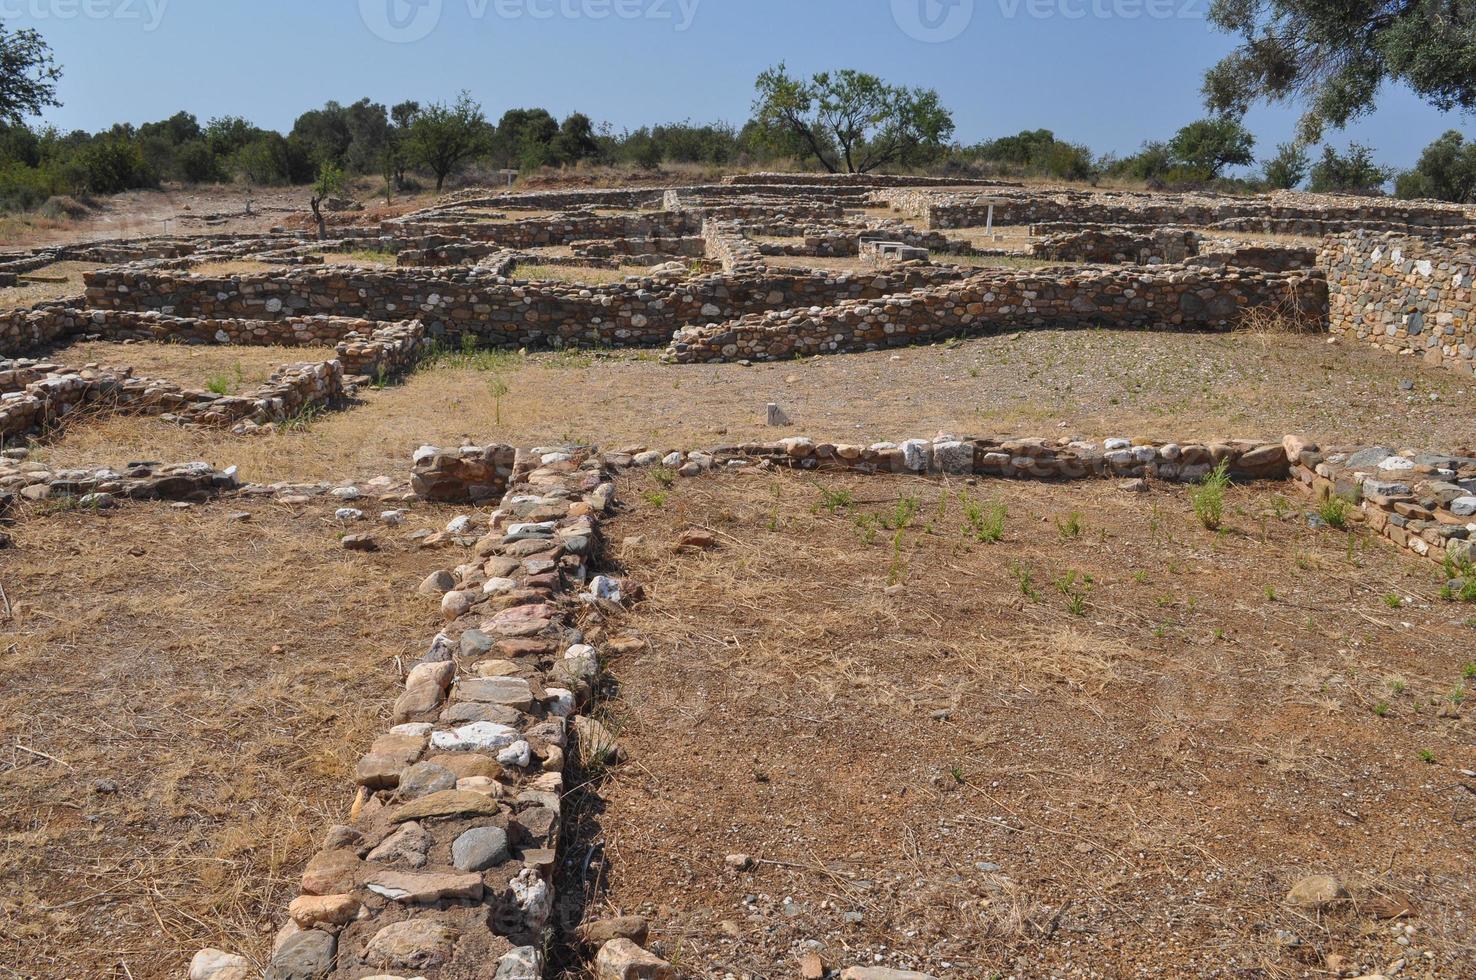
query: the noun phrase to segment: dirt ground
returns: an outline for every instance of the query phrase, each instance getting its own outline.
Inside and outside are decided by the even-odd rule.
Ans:
[[[64,277],[65,282],[39,282],[22,279],[17,286],[0,288],[0,311],[24,308],[46,301],[82,296],[86,288],[83,278],[83,273],[103,268],[102,264],[78,262],[59,262],[38,269],[26,275],[50,278]]]
[[[418,581],[448,558],[414,550],[402,535],[419,526],[441,528],[452,514],[420,506],[402,531],[379,533],[383,552],[351,556],[338,546],[339,527],[328,502],[296,511],[273,503],[229,501],[185,511],[165,505],[130,505],[115,512],[31,511],[16,527],[0,573],[8,604],[0,615],[0,951],[0,978],[180,978],[194,952],[209,944],[262,958],[306,860],[327,826],[343,820],[352,800],[346,774],[382,724],[399,679],[397,659],[418,657],[440,618],[436,602],[414,595]]]
[[[74,368],[89,364],[133,367],[135,376],[173,381],[192,389],[205,389],[214,384],[224,394],[240,394],[256,388],[281,366],[302,361],[331,359],[332,353],[329,349],[275,347],[192,345],[142,342],[82,341],[61,348],[46,356]]]
[[[1476,882],[1469,870],[1476,802],[1474,735],[1476,607],[1441,602],[1439,574],[1362,534],[1307,530],[1303,501],[1277,486],[1230,491],[1228,530],[1215,535],[1196,524],[1182,488],[1132,494],[1102,486],[779,475],[666,482],[644,473],[621,485],[631,511],[607,528],[613,551],[649,596],[619,627],[649,640],[649,649],[610,664],[620,692],[608,711],[631,761],[601,783],[602,810],[588,840],[603,842],[605,894],[591,912],[648,914],[661,951],[689,977],[796,977],[801,953],[818,951],[829,968],[878,964],[953,977],[1317,977],[1339,968],[1423,978],[1476,976]],[[1311,874],[1339,875],[1356,899],[1320,912],[1288,907],[1288,889]],[[673,540],[689,527],[713,532],[715,551],[676,555]],[[997,504],[1008,508],[999,543],[980,541]],[[726,866],[737,853],[758,861],[749,872]]]
[[[188,430],[151,419],[116,418],[72,423],[59,439],[37,451],[39,458],[63,465],[121,464],[134,459],[201,459],[223,466],[237,463],[250,480],[332,480],[403,472],[414,449],[427,442],[597,442],[611,448],[639,444],[662,448],[690,448],[799,434],[837,441],[868,443],[939,434],[1158,438],[1175,439],[1278,438],[1292,431],[1344,448],[1380,443],[1452,452],[1473,443],[1468,421],[1476,412],[1476,381],[1361,347],[1307,337],[1052,330],[982,338],[951,344],[765,365],[662,366],[653,353],[490,355],[417,372],[403,384],[362,392],[359,406],[319,417],[308,430],[252,439]],[[787,429],[765,427],[765,404],[779,403],[794,422]]]

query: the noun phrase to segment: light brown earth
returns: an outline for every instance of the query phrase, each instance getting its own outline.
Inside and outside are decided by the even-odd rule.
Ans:
[[[24,308],[48,301],[81,296],[86,288],[83,278],[83,273],[103,268],[99,263],[69,262],[52,263],[25,275],[29,277],[42,277],[46,279],[63,279],[59,282],[38,281],[34,278],[22,278],[17,286],[0,288],[0,311]]]
[[[592,443],[688,449],[792,435],[863,444],[940,434],[1154,438],[1168,440],[1280,437],[1298,432],[1332,446],[1394,445],[1455,451],[1474,443],[1468,421],[1476,412],[1476,380],[1362,347],[1310,337],[1041,330],[926,347],[773,364],[672,366],[658,364],[654,353],[499,355],[447,360],[387,389],[361,392],[361,406],[320,416],[309,429],[249,440],[180,428],[158,420],[117,417],[73,424],[55,443],[38,449],[38,458],[67,466],[125,463],[133,459],[192,460],[239,466],[252,481],[329,480],[402,473],[413,450],[426,442]],[[779,403],[794,422],[789,428],[766,428],[765,404]]]
[[[95,364],[114,367],[133,367],[135,376],[173,381],[191,389],[206,389],[213,384],[224,394],[242,394],[258,386],[280,367],[290,363],[331,358],[332,352],[326,349],[294,347],[189,345],[171,343],[96,341],[80,341],[56,351],[57,362],[73,367]]]
[[[1476,975],[1476,890],[1469,850],[1476,813],[1475,765],[1476,607],[1439,600],[1440,575],[1361,533],[1311,532],[1286,488],[1233,489],[1225,533],[1200,528],[1181,488],[1132,495],[1109,487],[783,475],[660,481],[647,473],[621,483],[632,510],[607,529],[613,551],[649,596],[618,627],[650,644],[611,663],[619,698],[607,711],[631,760],[598,786],[604,805],[586,839],[602,841],[604,893],[590,911],[650,915],[661,952],[690,976],[797,977],[800,953],[819,948],[829,968],[875,963],[951,977],[1324,977],[1337,955],[1350,972],[1450,978]],[[1293,909],[1282,900],[1301,877],[1340,875],[1357,900],[1320,911]],[[969,535],[965,503],[1009,508],[1002,543],[982,543]],[[719,542],[710,553],[673,553],[678,534],[706,528]],[[889,529],[902,498],[916,499],[916,517],[900,535]],[[760,862],[746,873],[724,865],[736,853]]]
[[[356,757],[380,730],[404,662],[419,657],[441,618],[435,601],[414,595],[418,582],[448,558],[413,549],[403,536],[417,527],[442,528],[452,514],[422,505],[401,531],[375,531],[385,550],[373,556],[342,551],[330,503],[295,510],[272,503],[234,501],[187,510],[142,503],[111,512],[31,511],[10,531],[15,543],[0,563],[6,600],[0,611],[0,978],[178,979],[196,950],[213,945],[262,959],[305,861],[328,826],[343,820],[351,803],[349,772]],[[230,520],[237,511],[251,514],[249,523]]]

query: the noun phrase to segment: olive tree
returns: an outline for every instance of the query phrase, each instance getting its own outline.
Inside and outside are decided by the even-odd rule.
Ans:
[[[61,78],[61,68],[56,65],[50,48],[36,31],[29,29],[8,30],[0,21],[0,124],[19,125],[25,117],[37,115],[46,107],[61,105],[56,96],[55,83]]]
[[[848,69],[817,73],[808,80],[791,77],[783,63],[759,75],[753,117],[762,129],[791,137],[830,172],[867,173],[883,166],[924,163],[939,158],[956,128],[951,115],[941,104],[937,91],[893,86],[874,75]]]

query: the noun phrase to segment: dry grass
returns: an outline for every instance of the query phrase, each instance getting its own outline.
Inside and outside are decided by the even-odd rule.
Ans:
[[[209,261],[191,267],[187,272],[192,275],[210,277],[225,277],[241,275],[251,275],[270,272],[285,273],[290,267],[253,260],[237,259],[230,260]]]
[[[18,286],[0,289],[0,310],[23,308],[42,302],[79,296],[85,291],[83,273],[103,268],[102,264],[79,262],[59,262],[37,269],[25,275],[53,278],[64,277],[65,282],[28,282],[23,276]]]
[[[343,265],[377,268],[397,268],[397,258],[395,253],[381,250],[366,249],[347,252],[335,252],[317,253],[326,266]]]
[[[1455,770],[1476,765],[1472,719],[1440,717],[1460,688],[1472,636],[1465,609],[1438,600],[1439,574],[1366,537],[1308,531],[1298,503],[1276,500],[1278,488],[1231,490],[1229,532],[1211,535],[1196,524],[1183,487],[1134,496],[1101,484],[1061,486],[995,481],[946,485],[910,479],[783,475],[679,481],[668,490],[644,474],[628,478],[621,495],[636,508],[610,528],[624,567],[650,595],[618,629],[648,640],[649,649],[611,665],[621,693],[611,713],[633,762],[601,789],[610,889],[593,913],[655,911],[655,935],[691,975],[792,976],[796,946],[818,939],[832,968],[872,962],[952,976],[1104,976],[1296,976],[1319,971],[1334,952],[1367,973],[1432,952],[1428,976],[1467,976],[1476,968],[1467,849],[1476,807]],[[1340,873],[1361,895],[1359,907],[1313,917],[1283,907],[1281,897],[1304,874]],[[1409,948],[1397,945],[1374,900],[1410,894],[1421,908]],[[1003,542],[984,545],[969,533],[965,503],[1008,505]],[[674,554],[671,542],[691,526],[715,531],[720,546],[708,554]],[[740,876],[722,867],[731,852],[771,862]],[[1382,600],[1391,588],[1411,601],[1394,617]],[[1083,526],[1075,537],[1058,530],[1074,512]]]
[[[240,468],[252,480],[331,480],[402,472],[420,444],[504,441],[523,446],[563,441],[690,448],[799,434],[839,441],[866,443],[938,434],[1126,436],[1178,441],[1240,437],[1274,439],[1299,431],[1332,446],[1386,444],[1455,450],[1472,443],[1467,419],[1476,414],[1476,383],[1356,345],[1329,345],[1321,337],[1181,334],[1080,330],[1031,331],[934,346],[773,364],[666,366],[649,353],[508,355],[484,359],[491,370],[449,366],[416,373],[406,383],[362,392],[360,406],[322,416],[307,430],[251,439],[187,430],[148,418],[75,422],[38,456],[59,465],[120,464],[133,459],[202,460]],[[794,421],[790,428],[767,428],[764,406],[778,402]],[[1411,393],[1399,389],[1406,377],[1416,382]]]
[[[649,268],[641,266],[623,266],[618,269],[611,269],[574,266],[534,264],[519,264],[514,272],[515,278],[532,281],[546,281],[598,285],[621,283],[629,276],[640,276],[649,273]]]
[[[49,352],[46,356],[68,366],[79,367],[89,363],[118,367],[131,366],[136,376],[169,380],[193,389],[210,389],[219,394],[240,394],[256,388],[281,366],[302,361],[331,359],[332,350],[310,348],[198,345],[159,343],[126,343],[107,341],[83,341]]]
[[[13,613],[0,649],[0,823],[0,975],[19,977],[179,978],[195,949],[212,944],[262,958],[305,860],[324,830],[348,812],[351,763],[380,729],[397,681],[396,659],[416,656],[438,620],[435,604],[413,595],[416,582],[446,557],[416,552],[382,534],[386,549],[376,556],[350,556],[338,547],[329,504],[299,513],[267,503],[234,502],[192,511],[144,504],[111,513],[33,512],[19,524],[3,579]],[[227,519],[237,507],[252,514],[249,524]],[[425,511],[429,524],[445,523],[446,515]]]

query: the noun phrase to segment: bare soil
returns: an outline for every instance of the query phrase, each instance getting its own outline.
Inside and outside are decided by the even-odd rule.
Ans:
[[[1476,883],[1468,871],[1476,792],[1472,710],[1476,609],[1439,600],[1440,576],[1362,533],[1312,532],[1285,487],[1231,490],[1227,531],[1204,531],[1178,487],[1137,495],[1103,486],[778,475],[670,481],[632,475],[620,488],[631,510],[608,529],[623,568],[649,596],[618,628],[650,645],[610,664],[619,691],[609,717],[631,759],[600,784],[603,884],[590,914],[646,913],[663,952],[689,977],[793,978],[802,953],[818,950],[829,968],[877,964],[954,977],[1302,977],[1384,972],[1419,978],[1476,976]],[[1339,875],[1355,898],[1320,911],[1292,908],[1283,900],[1296,881],[1310,874]],[[966,507],[1008,507],[1002,542],[985,544],[970,529]],[[692,527],[714,533],[715,551],[677,554],[673,542]],[[758,861],[749,872],[725,865],[737,853]],[[916,514],[893,531],[906,500]]]
[[[136,376],[172,381],[199,391],[213,384],[225,390],[216,393],[236,395],[247,392],[258,386],[283,365],[305,361],[332,359],[332,350],[296,347],[193,345],[145,342],[81,341],[60,349],[54,355],[59,362],[76,368],[89,364],[117,367],[132,367]]]
[[[419,444],[503,441],[521,446],[564,441],[686,449],[795,435],[863,444],[940,434],[1156,438],[1167,440],[1277,438],[1294,431],[1343,448],[1375,444],[1454,451],[1473,442],[1468,421],[1476,412],[1476,381],[1362,347],[1307,337],[1042,330],[925,347],[774,364],[662,366],[651,352],[494,355],[461,367],[443,366],[415,373],[403,384],[361,392],[361,405],[319,417],[308,430],[249,440],[184,429],[155,420],[122,417],[72,422],[58,440],[39,449],[40,458],[64,465],[120,464],[133,459],[201,459],[223,466],[238,463],[249,480],[331,480],[402,472]],[[779,403],[794,422],[787,429],[765,427],[765,404]]]
[[[136,504],[111,512],[31,510],[12,532],[15,544],[0,569],[7,604],[0,616],[0,971],[6,978],[179,978],[196,950],[210,945],[263,959],[301,869],[328,825],[343,821],[352,799],[346,773],[382,724],[405,658],[416,658],[440,619],[436,602],[414,595],[420,578],[449,559],[414,549],[404,537],[418,520],[439,530],[451,514],[421,506],[403,531],[378,533],[383,552],[352,556],[341,549],[330,503],[294,510],[273,503],[230,501],[190,510]]]
[[[0,288],[0,311],[25,308],[44,302],[80,296],[86,291],[83,273],[103,268],[102,264],[79,262],[59,262],[38,269],[25,275],[33,277],[64,278],[64,282],[47,282],[21,279],[17,286]]]

